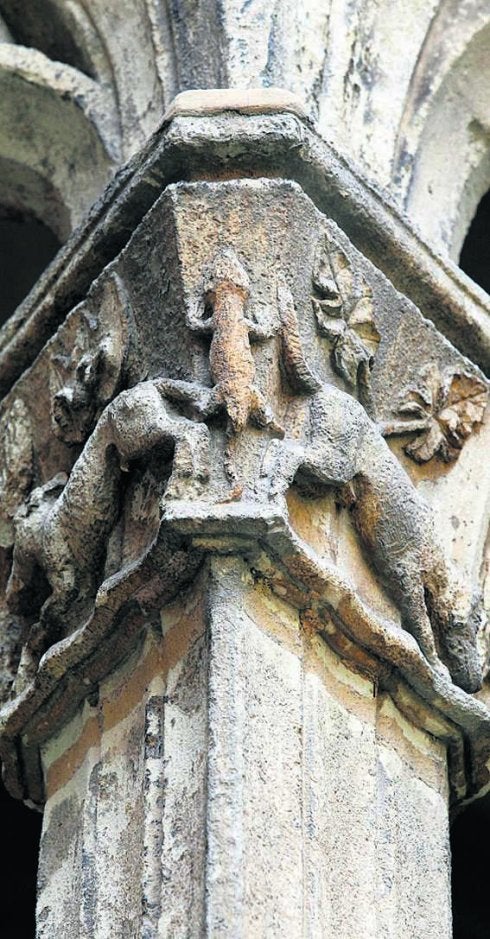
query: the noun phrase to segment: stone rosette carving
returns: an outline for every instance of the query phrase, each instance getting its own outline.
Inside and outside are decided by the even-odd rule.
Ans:
[[[384,436],[409,434],[414,438],[403,447],[408,456],[418,463],[425,463],[437,456],[446,463],[456,460],[465,442],[474,430],[482,422],[488,399],[488,390],[484,382],[475,375],[464,371],[440,370],[437,365],[430,363],[421,370],[416,381],[401,394],[398,414],[402,420],[387,423],[383,428]]]

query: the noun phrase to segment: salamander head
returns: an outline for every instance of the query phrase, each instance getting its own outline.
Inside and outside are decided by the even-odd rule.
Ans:
[[[218,292],[224,289],[236,294],[241,295],[244,300],[248,297],[250,290],[250,283],[248,275],[233,249],[224,247],[216,256],[208,269],[205,281],[205,294],[208,300],[212,302]]]

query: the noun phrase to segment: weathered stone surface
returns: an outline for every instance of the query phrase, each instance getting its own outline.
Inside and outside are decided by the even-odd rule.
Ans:
[[[323,138],[348,158],[416,224],[426,242],[445,256],[457,260],[465,233],[489,181],[487,134],[488,114],[485,87],[489,37],[488,10],[484,0],[405,4],[391,0],[323,3],[310,0],[300,6],[292,0],[281,0],[271,7],[262,0],[250,0],[245,7],[234,0],[206,0],[197,6],[185,0],[166,5],[149,0],[127,3],[93,0],[89,14],[80,0],[50,0],[47,7],[30,6],[28,12],[18,0],[2,0],[0,79],[3,90],[0,117],[0,158],[2,165],[2,201],[23,211],[32,211],[65,240],[122,161],[130,156],[160,124],[162,114],[176,94],[192,89],[240,89],[242,94],[259,87],[266,96],[275,84],[300,97]],[[465,287],[482,303],[484,295],[466,282]],[[448,139],[452,142],[452,161],[446,159]],[[402,35],[404,55],[398,54]]]
[[[194,94],[177,102],[154,139],[113,185],[88,224],[41,286],[42,301],[24,322],[27,306],[5,332],[2,423],[5,464],[1,482],[2,664],[1,755],[10,792],[46,807],[39,907],[40,935],[56,935],[65,920],[73,936],[307,935],[449,937],[448,805],[482,793],[489,781],[490,723],[486,690],[489,632],[483,606],[482,564],[490,507],[477,493],[487,488],[487,379],[469,357],[483,330],[484,308],[453,291],[451,311],[466,315],[470,334],[457,346],[445,303],[449,272],[416,247],[416,237],[316,137],[291,97],[272,90]]]
[[[306,118],[307,114],[301,98],[285,89],[273,87],[269,88],[258,89],[254,88],[249,90],[236,88],[193,91],[183,91],[174,98],[166,112],[163,119],[165,123],[179,116],[196,116],[220,114],[230,111],[243,114],[286,113],[292,113],[301,118]]]
[[[302,122],[290,115],[228,115],[178,118],[162,128],[135,159],[126,166],[93,209],[87,223],[79,229],[27,299],[0,332],[0,389],[4,392],[33,359],[75,303],[83,300],[90,285],[108,262],[116,256],[164,187],[178,178],[212,178],[224,174],[295,178],[323,212],[336,220],[364,254],[381,267],[398,289],[407,294],[454,344],[489,372],[488,311],[486,297],[453,265],[436,256],[397,214],[395,207],[348,166]]]
[[[166,610],[157,632],[150,630],[145,645],[113,676],[101,684],[97,698],[43,748],[49,807],[45,816],[39,891],[38,919],[47,937],[70,922],[70,936],[120,936],[200,935],[204,905],[205,799],[207,671],[200,592],[193,592],[186,601]],[[78,820],[71,834],[64,817],[75,810]],[[57,902],[58,890],[65,892],[66,906]]]
[[[5,525],[12,533],[13,561],[6,592],[8,609],[23,622],[24,640],[13,700],[4,711],[4,738],[9,747],[20,731],[29,747],[45,739],[63,718],[68,693],[73,709],[77,702],[70,676],[74,661],[89,671],[78,683],[78,698],[112,666],[97,649],[101,641],[126,653],[137,634],[143,610],[156,609],[195,575],[207,552],[224,551],[254,557],[258,538],[273,567],[278,561],[291,581],[287,594],[294,597],[294,580],[300,577],[316,627],[323,630],[331,620],[391,665],[396,665],[426,700],[433,700],[432,683],[444,691],[444,712],[469,731],[473,704],[461,707],[440,660],[448,667],[454,681],[469,692],[480,687],[485,667],[484,618],[478,589],[464,570],[458,575],[436,533],[437,519],[383,439],[389,417],[399,408],[399,388],[416,383],[429,353],[435,367],[461,376],[478,390],[478,409],[459,443],[478,429],[486,397],[486,384],[476,368],[456,351],[313,204],[294,183],[253,180],[171,185],[158,199],[116,261],[104,271],[85,304],[79,304],[12,395],[28,404],[45,371],[67,370],[67,384],[58,392],[50,381],[51,419],[37,425],[38,439],[49,447],[25,509],[25,489],[18,489],[19,511],[7,504]],[[329,535],[315,540],[303,526],[297,532],[285,498],[293,485],[308,517],[308,500],[334,496],[325,508]],[[429,465],[434,495],[446,472],[436,450]],[[481,543],[488,519],[479,515],[467,550]],[[400,639],[399,623],[418,641],[419,653]],[[110,321],[108,338],[102,347],[96,340]],[[14,653],[18,656],[18,632],[13,631]],[[362,551],[351,552],[356,536]],[[58,448],[52,449],[53,421]],[[131,628],[118,627],[130,616]]]
[[[413,727],[384,694],[373,694],[373,681],[349,671],[318,637],[302,628],[296,612],[261,583],[254,585],[246,566],[233,559],[216,559],[191,591],[162,614],[162,632],[153,629],[136,655],[100,687],[99,697],[42,749],[49,796],[44,826],[39,905],[40,934],[50,936],[68,922],[71,935],[127,936],[280,936],[364,936],[449,937],[446,755],[444,743]],[[207,611],[204,630],[203,597]]]

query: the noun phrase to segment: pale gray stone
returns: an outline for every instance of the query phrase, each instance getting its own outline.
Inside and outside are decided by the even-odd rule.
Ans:
[[[39,875],[38,935],[71,937],[367,937],[371,939],[450,939],[449,810],[488,790],[490,742],[488,699],[489,629],[484,610],[488,579],[488,298],[453,266],[470,219],[488,183],[487,108],[483,89],[489,15],[481,0],[463,4],[337,3],[179,2],[92,3],[49,0],[49,16],[5,0],[0,23],[0,200],[13,212],[32,212],[64,240],[83,222],[0,335],[0,573],[0,751],[8,790],[45,811]]]

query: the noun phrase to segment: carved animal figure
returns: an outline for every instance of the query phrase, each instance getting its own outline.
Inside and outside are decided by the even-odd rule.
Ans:
[[[119,513],[121,493],[121,473],[130,463],[157,447],[173,449],[173,470],[165,491],[168,498],[179,495],[183,480],[204,481],[208,475],[208,431],[205,425],[171,415],[156,382],[148,381],[118,395],[105,410],[74,466],[69,478],[58,477],[33,491],[26,507],[17,515],[12,569],[7,587],[7,601],[11,610],[32,617],[40,612],[39,619],[31,628],[20,669],[24,679],[32,675],[44,650],[63,633],[68,609],[72,618],[77,602],[90,603],[101,580],[108,538]]]
[[[210,360],[210,370],[213,383],[212,402],[208,412],[224,408],[228,419],[227,435],[228,441],[225,464],[228,477],[234,486],[229,498],[239,498],[243,489],[243,484],[239,483],[234,452],[235,435],[241,433],[249,422],[268,428],[279,437],[284,436],[284,430],[275,422],[273,414],[255,384],[255,365],[251,347],[251,339],[258,340],[270,338],[271,333],[246,317],[245,310],[250,290],[248,275],[232,249],[224,249],[215,258],[207,273],[203,295],[203,316],[196,315],[188,318],[190,327],[195,331],[211,333]],[[206,317],[206,310],[211,313]]]
[[[51,357],[50,386],[52,391],[51,412],[54,435],[69,445],[84,443],[98,416],[120,388],[134,383],[134,324],[132,307],[125,287],[120,277],[113,271],[80,305],[80,327],[74,349],[71,345]]]
[[[413,634],[423,652],[436,668],[440,658],[446,663],[454,681],[467,691],[474,692],[482,685],[482,668],[476,646],[476,636],[483,614],[479,597],[464,587],[447,559],[436,533],[433,515],[362,406],[349,395],[329,385],[322,383],[311,373],[302,353],[291,295],[283,287],[278,300],[282,313],[287,378],[296,390],[308,396],[302,440],[278,443],[270,479],[270,496],[280,498],[294,480],[304,479],[311,484],[335,487],[349,510],[368,557],[400,609],[403,626]]]

